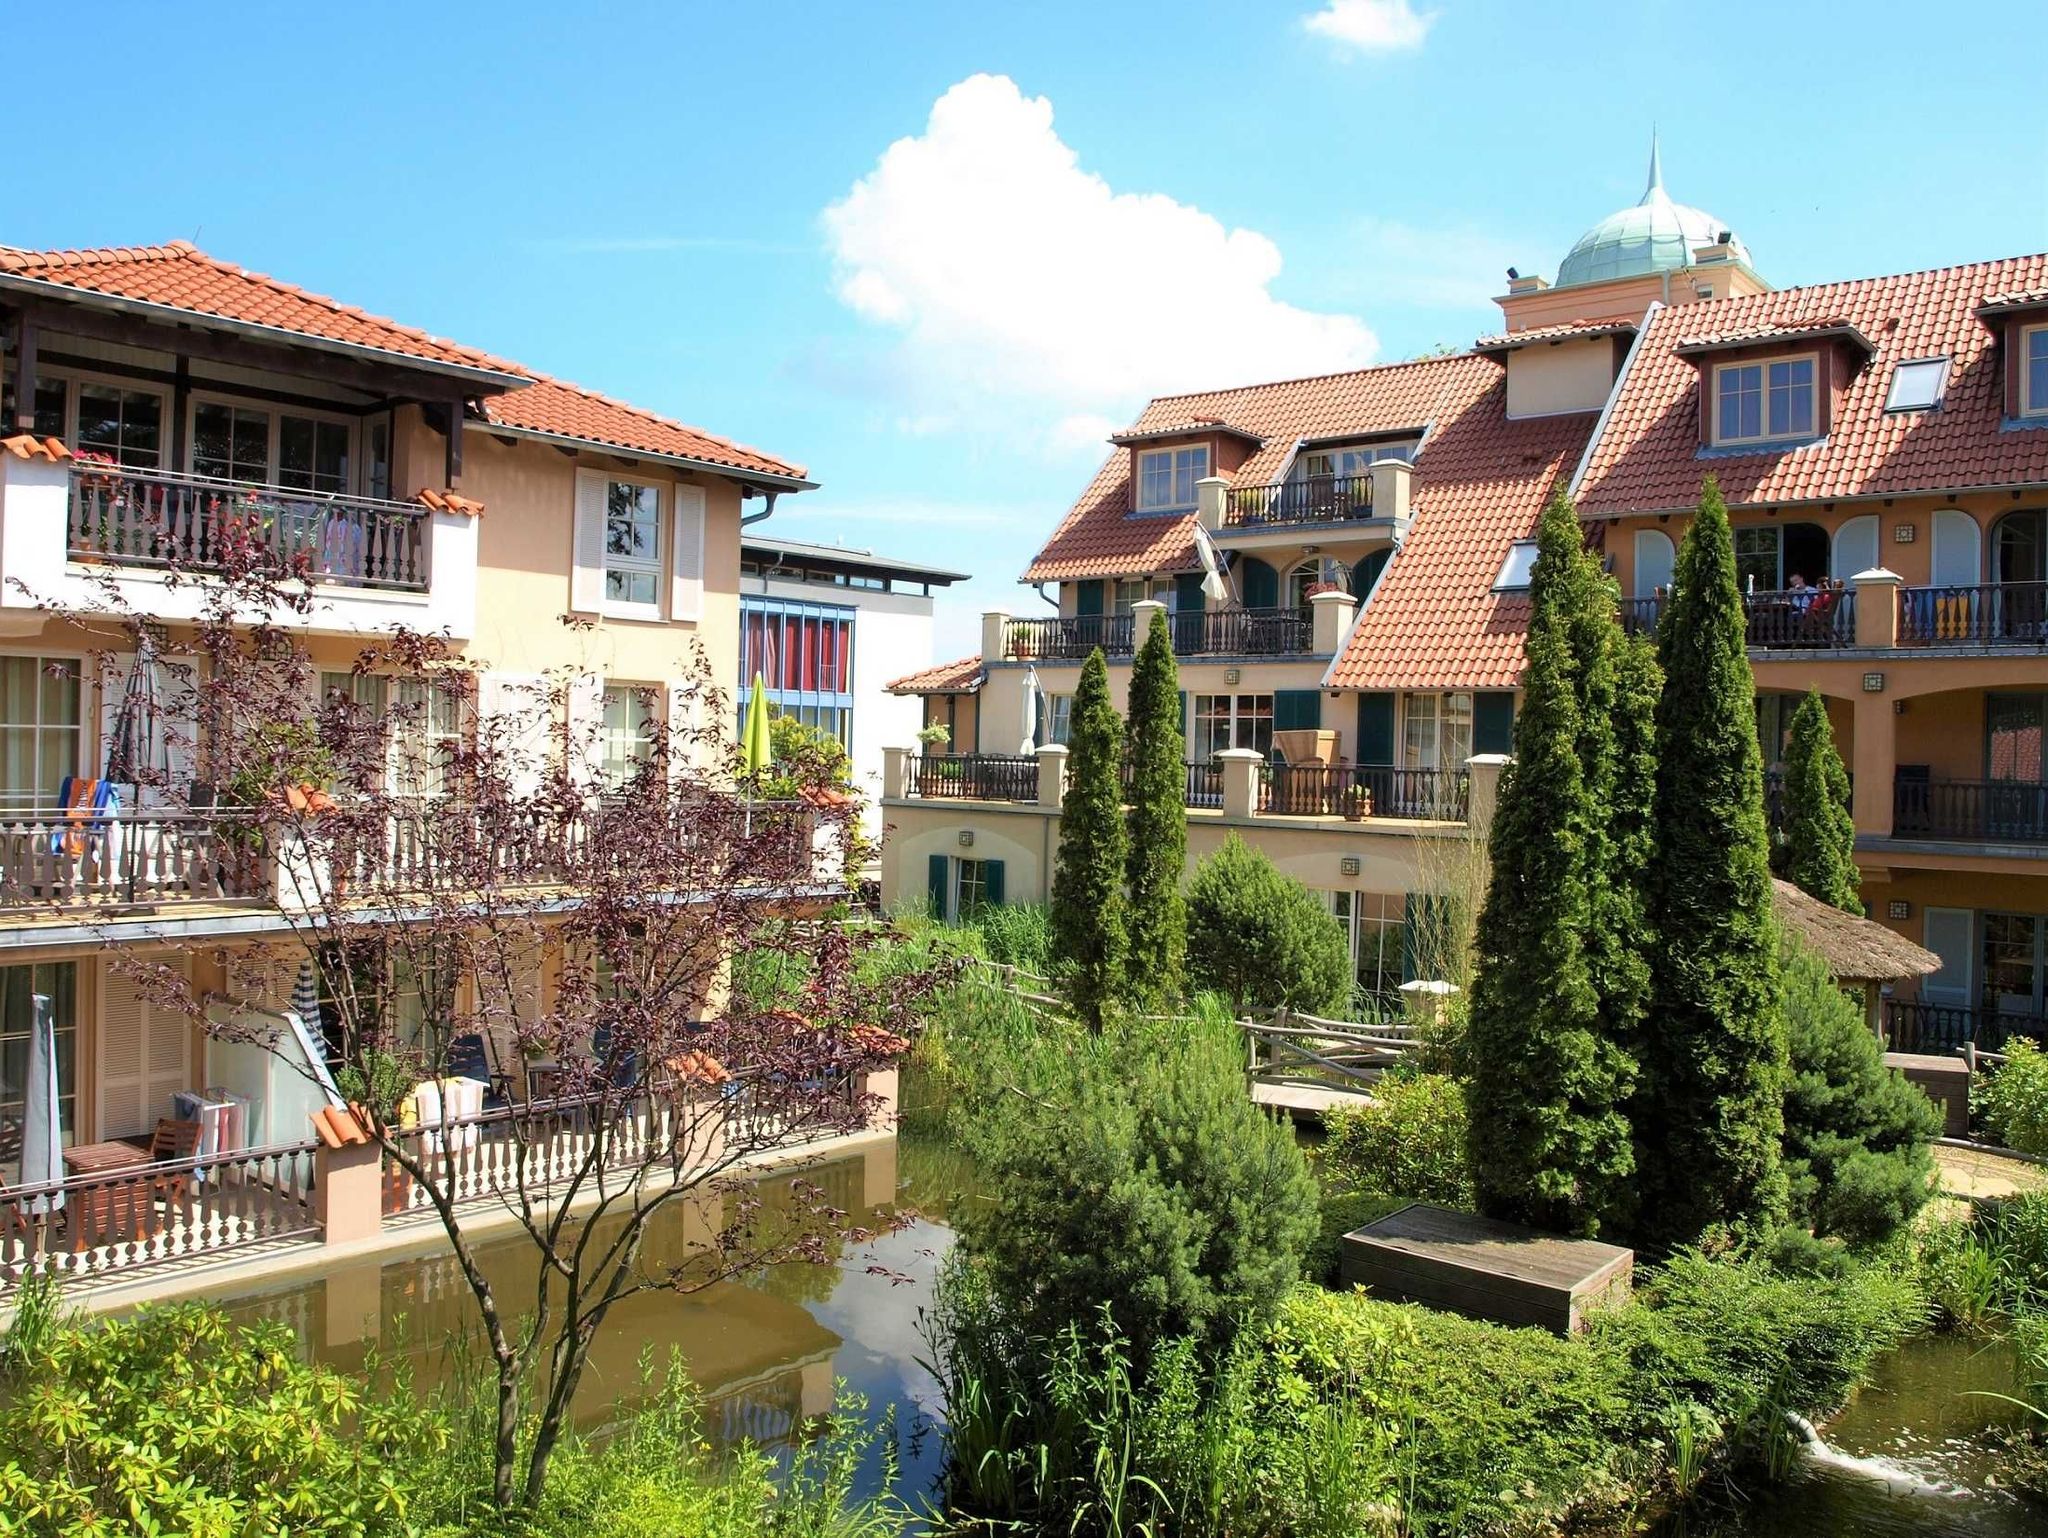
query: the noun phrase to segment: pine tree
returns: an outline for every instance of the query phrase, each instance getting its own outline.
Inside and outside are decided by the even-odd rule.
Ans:
[[[1532,583],[1523,704],[1515,726],[1515,756],[1503,779],[1491,832],[1491,881],[1477,931],[1478,960],[1466,1046],[1470,1066],[1468,1151],[1480,1204],[1488,1213],[1572,1233],[1590,1233],[1618,1199],[1632,1160],[1629,1128],[1618,1107],[1628,1089],[1629,1058],[1602,1030],[1601,1001],[1587,947],[1606,844],[1605,814],[1594,798],[1594,781],[1612,776],[1598,763],[1590,775],[1581,753],[1612,757],[1606,727],[1588,722],[1582,687],[1610,707],[1614,688],[1611,651],[1597,624],[1614,628],[1611,597],[1583,549],[1581,531],[1569,502],[1559,496],[1542,514]]]
[[[1658,632],[1664,682],[1656,717],[1655,839],[1646,883],[1652,932],[1649,1009],[1642,1037],[1642,1076],[1634,1103],[1639,1235],[1654,1241],[1689,1243],[1714,1227],[1766,1233],[1782,1218],[1788,1194],[1779,1156],[1786,1049],[1781,1025],[1760,752],[1754,725],[1754,690],[1729,522],[1718,487],[1710,476],[1676,564],[1671,601]]]
[[[1106,1005],[1128,996],[1125,891],[1126,840],[1119,781],[1124,726],[1110,703],[1106,661],[1097,647],[1084,664],[1072,704],[1067,785],[1062,805],[1057,864],[1051,895],[1054,950],[1065,977],[1071,1002],[1083,1018],[1099,1028]]]
[[[1784,790],[1786,851],[1785,877],[1818,900],[1860,917],[1865,911],[1859,897],[1859,877],[1854,858],[1855,826],[1849,807],[1851,784],[1836,748],[1823,697],[1811,689],[1794,712],[1787,751]]]
[[[1128,715],[1132,772],[1127,864],[1129,973],[1138,992],[1153,1000],[1177,997],[1185,961],[1186,913],[1181,884],[1186,858],[1185,756],[1178,674],[1165,613],[1155,610],[1146,639],[1136,655],[1131,679]]]

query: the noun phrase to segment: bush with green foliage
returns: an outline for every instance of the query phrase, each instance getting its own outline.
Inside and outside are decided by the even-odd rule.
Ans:
[[[1468,1157],[1479,1204],[1490,1215],[1570,1233],[1591,1233],[1616,1206],[1633,1161],[1630,1128],[1620,1109],[1634,1069],[1618,1032],[1606,1029],[1590,955],[1621,948],[1621,937],[1595,930],[1609,876],[1609,826],[1599,792],[1615,780],[1612,716],[1617,629],[1606,581],[1584,551],[1582,530],[1567,499],[1550,501],[1539,522],[1522,700],[1514,726],[1515,759],[1504,775],[1491,828],[1491,878],[1477,930],[1477,967],[1465,1045],[1471,1113]]]
[[[1652,933],[1650,1000],[1640,1042],[1641,1074],[1629,1110],[1636,1141],[1635,1234],[1652,1242],[1685,1243],[1717,1229],[1766,1235],[1782,1222],[1788,1197],[1782,1163],[1785,1042],[1778,1010],[1775,924],[1747,627],[1725,505],[1711,476],[1675,565],[1672,595],[1658,632],[1664,684],[1657,711],[1656,840],[1646,881]]]
[[[1042,977],[1049,976],[1053,965],[1050,911],[1046,905],[1021,903],[983,906],[966,923],[979,939],[982,952],[989,961],[1016,967]]]
[[[1786,754],[1784,785],[1784,878],[1819,900],[1858,917],[1865,912],[1859,895],[1860,879],[1854,856],[1855,828],[1850,808],[1850,780],[1836,747],[1823,696],[1811,688],[1794,711]]]
[[[2048,1156],[2048,1054],[2032,1041],[2017,1038],[2007,1045],[2007,1062],[1996,1070],[1973,1098],[1973,1113],[1984,1131],[2010,1149],[2036,1157]]]
[[[1006,1317],[1025,1335],[1049,1339],[1070,1323],[1094,1320],[1101,1310],[1141,1355],[1158,1341],[1191,1334],[1215,1343],[1236,1326],[1259,1323],[1299,1274],[1301,1256],[1316,1230],[1316,1190],[1289,1129],[1265,1117],[1245,1094],[1239,1037],[1233,1028],[1188,1020],[1113,1027],[1098,1044],[1053,1064],[1046,1080],[988,1103],[971,1138],[990,1205],[969,1209],[960,1224],[965,1251],[986,1271]]]
[[[1084,663],[1072,703],[1069,742],[1068,779],[1062,803],[1057,858],[1050,905],[1055,955],[1070,1001],[1083,1018],[1099,1026],[1106,1008],[1129,997],[1126,896],[1126,836],[1119,779],[1124,743],[1123,724],[1110,704],[1106,661],[1097,647]]]
[[[1183,705],[1169,627],[1164,611],[1156,611],[1132,666],[1128,708],[1131,775],[1127,857],[1129,968],[1135,994],[1156,1003],[1178,997],[1185,960],[1186,917],[1182,886],[1186,858],[1185,747],[1182,724]]]
[[[1281,873],[1264,852],[1248,846],[1233,833],[1196,871],[1187,896],[1188,972],[1196,986],[1217,990],[1241,1013],[1252,1007],[1281,1006],[1323,1016],[1339,1016],[1350,997],[1352,977],[1348,945],[1342,926],[1314,893],[1298,881]]]
[[[1326,1116],[1327,1138],[1318,1154],[1318,1172],[1325,1185],[1470,1210],[1474,1201],[1471,1175],[1466,1161],[1467,1113],[1464,1085],[1457,1079],[1443,1074],[1385,1074],[1375,1085],[1370,1100],[1331,1112]]]
[[[1788,937],[1779,961],[1782,1005],[1790,1062],[1784,1102],[1784,1157],[1792,1219],[1820,1237],[1838,1237],[1852,1244],[1880,1243],[1911,1222],[1931,1194],[1934,1170],[1930,1144],[1940,1130],[1940,1116],[1926,1094],[1884,1063],[1882,1045],[1866,1023],[1861,1008],[1842,993],[1817,954]]]

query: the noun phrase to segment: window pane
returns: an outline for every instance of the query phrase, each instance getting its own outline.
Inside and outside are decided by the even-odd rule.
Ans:
[[[132,391],[124,393],[122,405],[122,428],[120,456],[122,463],[142,467],[156,467],[161,460],[161,397],[149,392]]]
[[[1723,368],[1719,375],[1719,437],[1730,440],[1756,438],[1762,435],[1762,370],[1757,366]]]
[[[85,384],[79,389],[79,446],[90,451],[118,457],[120,418],[120,392],[99,385]]]
[[[313,467],[315,424],[308,419],[286,416],[279,423],[279,444],[278,485],[308,490],[313,484]]]
[[[1887,403],[1887,410],[1913,410],[1930,408],[1939,402],[1947,366],[1946,358],[1901,363],[1895,368]]]
[[[347,490],[349,431],[345,425],[321,421],[316,427],[314,474],[316,486],[323,491],[340,492]]]
[[[236,408],[232,412],[232,442],[231,455],[235,478],[261,482],[267,479],[269,467],[269,414]]]
[[[224,478],[228,474],[230,443],[230,412],[226,407],[211,403],[200,403],[194,414],[193,463],[195,473]]]
[[[2031,331],[2028,336],[2027,397],[2027,409],[2031,412],[2048,412],[2048,327]]]
[[[67,424],[67,386],[62,379],[39,378],[34,393],[34,431],[37,436],[68,439]]]
[[[1811,358],[1771,364],[1769,371],[1769,436],[1776,437],[1810,434],[1814,427],[1814,367]]]

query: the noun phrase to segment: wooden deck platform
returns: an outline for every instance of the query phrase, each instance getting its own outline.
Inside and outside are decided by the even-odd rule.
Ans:
[[[1342,1278],[1391,1300],[1416,1302],[1464,1315],[1512,1325],[1535,1325],[1566,1334],[1583,1329],[1589,1312],[1627,1302],[1632,1290],[1633,1251],[1606,1244],[1547,1235],[1524,1227],[1417,1203],[1403,1208],[1343,1237]]]
[[[1322,1088],[1293,1083],[1254,1082],[1250,1089],[1254,1104],[1266,1109],[1285,1113],[1297,1120],[1321,1120],[1330,1110],[1366,1104],[1370,1097],[1360,1090]]]

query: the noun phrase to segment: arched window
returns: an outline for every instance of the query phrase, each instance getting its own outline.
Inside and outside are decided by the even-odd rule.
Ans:
[[[1980,529],[1975,517],[1958,509],[1939,509],[1933,518],[1932,581],[1936,587],[1974,586],[1982,580],[1980,556]]]
[[[1675,548],[1669,536],[1659,530],[1638,530],[1634,539],[1633,598],[1654,598],[1660,590],[1669,590],[1675,565]]]
[[[1349,591],[1348,574],[1341,562],[1321,557],[1312,557],[1302,561],[1288,572],[1286,580],[1286,604],[1290,607],[1305,609],[1309,607],[1310,589],[1320,583],[1334,583],[1339,590]]]
[[[2008,513],[1998,521],[1994,533],[1994,575],[1997,583],[2034,583],[2048,580],[2048,515],[2038,508]]]
[[[1835,532],[1831,557],[1831,577],[1848,583],[1860,572],[1878,567],[1879,529],[1876,515],[1867,514],[1846,519]]]

